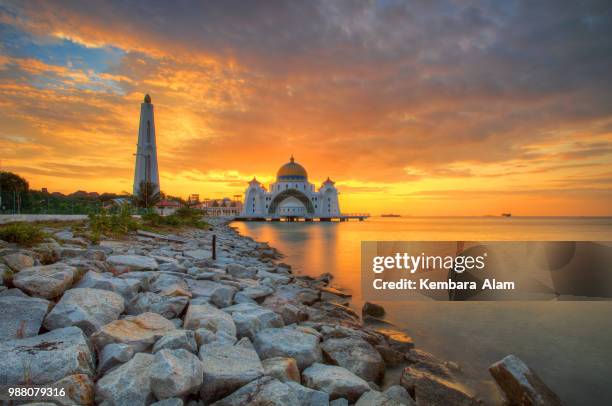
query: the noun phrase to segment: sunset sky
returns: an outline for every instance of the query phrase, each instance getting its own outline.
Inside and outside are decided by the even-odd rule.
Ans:
[[[145,93],[150,93],[155,109],[161,189],[176,196],[197,193],[202,197],[222,197],[242,193],[253,175],[268,184],[291,154],[308,170],[310,180],[318,186],[328,175],[337,182],[343,211],[391,212],[418,215],[493,215],[510,210],[517,215],[612,215],[612,8],[609,1],[495,1],[296,1],[122,2],[0,1],[0,167],[28,178],[31,187],[66,192],[78,190],[118,192],[131,190],[140,105]]]

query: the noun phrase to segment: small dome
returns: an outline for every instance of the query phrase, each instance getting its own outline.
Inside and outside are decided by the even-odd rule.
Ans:
[[[144,98],[144,103],[148,103],[149,105],[151,102],[151,98],[149,94],[146,94]]]
[[[277,181],[290,180],[307,180],[307,173],[304,167],[299,164],[295,162],[293,156],[291,156],[290,161],[282,166],[277,173]]]

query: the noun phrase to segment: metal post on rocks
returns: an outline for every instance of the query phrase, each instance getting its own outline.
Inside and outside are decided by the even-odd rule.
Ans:
[[[214,233],[212,236],[212,259],[215,260],[216,260],[216,236]]]

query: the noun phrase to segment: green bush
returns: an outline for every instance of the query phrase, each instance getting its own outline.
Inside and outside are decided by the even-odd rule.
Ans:
[[[45,233],[40,228],[34,224],[28,223],[12,223],[0,227],[0,239],[5,241],[28,246],[34,245],[43,241],[45,237]]]
[[[92,241],[97,242],[102,234],[112,236],[122,236],[130,232],[138,229],[139,223],[132,217],[130,207],[127,205],[123,205],[117,214],[109,214],[104,211],[99,214],[93,213],[89,215],[91,235]]]
[[[166,216],[161,216],[153,212],[147,213],[142,215],[142,219],[145,226],[150,228],[163,227],[177,228],[188,227],[204,228],[209,227],[207,223],[201,220],[202,216],[202,212],[188,208],[179,208],[174,214]]]

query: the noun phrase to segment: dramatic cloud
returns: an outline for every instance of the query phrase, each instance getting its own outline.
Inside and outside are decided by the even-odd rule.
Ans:
[[[23,173],[34,186],[66,191],[81,189],[117,191],[130,189],[139,107],[144,93],[151,93],[155,106],[162,188],[169,193],[214,196],[240,193],[251,176],[272,182],[275,171],[293,152],[317,183],[331,175],[343,193],[343,208],[352,211],[395,211],[420,214],[488,214],[510,209],[522,214],[609,214],[612,150],[612,9],[606,1],[493,2],[361,1],[344,1],[76,2],[10,2],[0,7],[0,136],[2,167]]]

